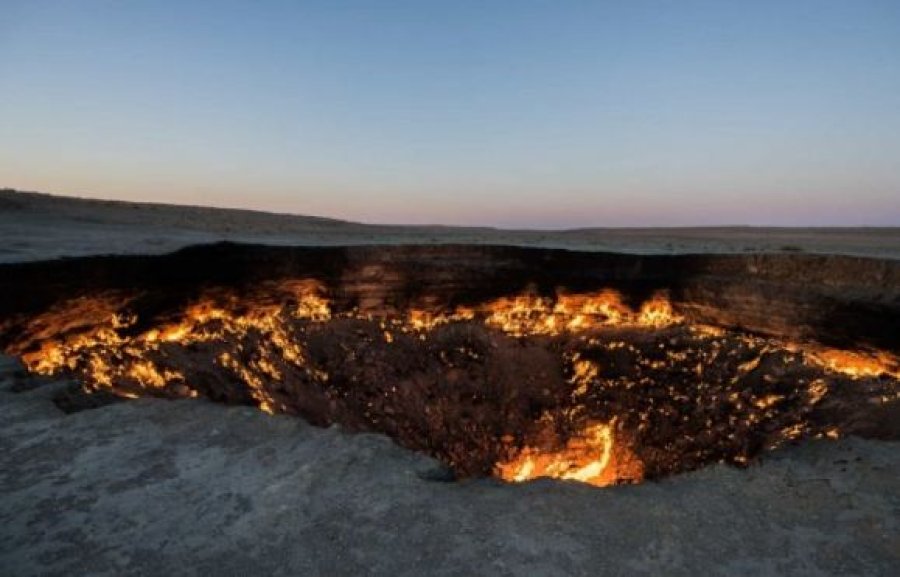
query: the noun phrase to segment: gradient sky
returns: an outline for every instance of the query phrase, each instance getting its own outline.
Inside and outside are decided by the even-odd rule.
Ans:
[[[900,225],[900,0],[511,1],[192,1],[0,1],[0,186],[93,197],[253,208],[379,222],[475,224],[515,227],[641,226],[739,224],[806,225]]]

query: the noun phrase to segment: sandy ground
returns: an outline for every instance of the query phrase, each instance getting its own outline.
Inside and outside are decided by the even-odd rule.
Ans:
[[[0,262],[14,262],[96,254],[160,254],[193,244],[226,240],[270,244],[313,245],[395,244],[404,243],[465,243],[534,246],[580,250],[642,253],[695,253],[802,252],[838,254],[900,259],[900,228],[849,228],[819,229],[734,227],[728,228],[619,229],[587,229],[563,231],[519,231],[482,228],[366,225],[328,219],[247,211],[87,200],[0,190]]]
[[[855,439],[810,443],[778,452],[746,471],[719,466],[656,483],[603,489],[546,479],[513,486],[485,480],[457,483],[441,481],[439,464],[401,448],[379,435],[348,435],[335,428],[319,430],[291,417],[271,417],[251,408],[229,408],[205,402],[144,399],[63,416],[50,401],[53,383],[25,393],[9,393],[13,363],[0,357],[0,573],[19,576],[118,575],[463,575],[629,575],[802,575],[893,576],[900,565],[900,466],[896,444]]]

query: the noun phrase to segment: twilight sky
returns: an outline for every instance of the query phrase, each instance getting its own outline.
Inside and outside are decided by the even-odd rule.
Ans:
[[[519,0],[99,1],[0,0],[0,186],[92,197],[253,208],[373,222],[479,224],[508,227],[655,226],[734,224],[811,225],[900,225],[900,0],[659,0],[609,1]]]

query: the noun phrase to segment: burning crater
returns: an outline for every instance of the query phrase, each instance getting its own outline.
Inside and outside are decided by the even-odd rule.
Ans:
[[[102,257],[0,267],[0,345],[35,373],[72,375],[82,386],[78,393],[61,397],[58,404],[71,410],[113,397],[206,397],[213,400],[254,405],[267,412],[295,414],[321,426],[337,423],[350,430],[384,432],[402,445],[437,457],[462,477],[493,475],[513,482],[546,476],[603,485],[640,482],[720,462],[744,465],[760,453],[795,439],[852,434],[898,439],[900,310],[900,266],[896,263],[849,258],[790,255],[652,257],[497,247],[272,248],[221,244],[155,257]]]

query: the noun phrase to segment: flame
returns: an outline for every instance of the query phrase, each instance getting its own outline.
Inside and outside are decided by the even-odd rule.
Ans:
[[[557,335],[567,332],[575,332],[610,326],[662,327],[683,322],[684,318],[676,313],[664,292],[656,293],[635,311],[625,305],[621,294],[611,288],[591,293],[571,294],[559,292],[553,297],[525,294],[509,297],[503,297],[472,307],[461,306],[450,312],[413,309],[406,313],[405,324],[415,330],[428,331],[439,325],[454,322],[480,320],[490,326],[519,337],[538,335]]]
[[[440,325],[452,322],[468,321],[475,318],[475,311],[467,307],[458,307],[452,314],[445,314],[440,312],[417,309],[412,309],[407,312],[405,318],[400,324],[407,326],[416,331],[429,331]]]
[[[657,293],[649,300],[643,303],[639,312],[637,323],[638,325],[648,327],[661,327],[683,322],[684,318],[675,313],[669,300],[661,293]]]
[[[516,336],[545,335],[556,335],[566,332],[577,332],[605,326],[627,326],[660,327],[682,322],[683,318],[675,313],[665,293],[657,293],[636,311],[625,305],[621,294],[611,288],[594,293],[580,294],[557,293],[556,298],[527,295],[498,299],[476,309],[485,316],[485,323]]]
[[[142,331],[135,311],[142,295],[112,292],[67,300],[25,321],[8,351],[21,357],[31,371],[43,374],[78,374],[87,390],[105,390],[129,398],[143,394],[193,397],[204,393],[203,384],[191,381],[208,375],[240,390],[239,402],[251,402],[267,413],[292,412],[291,397],[278,388],[291,378],[323,392],[335,378],[317,367],[302,333],[317,323],[335,319],[366,321],[357,332],[367,347],[383,344],[394,351],[412,339],[427,351],[432,332],[449,323],[474,323],[496,329],[490,339],[511,341],[516,348],[524,344],[496,332],[522,337],[578,334],[554,341],[565,363],[565,384],[552,417],[566,420],[561,430],[576,432],[565,437],[553,434],[550,414],[532,424],[533,408],[525,419],[542,435],[520,430],[520,446],[511,435],[502,437],[502,449],[489,455],[480,471],[494,463],[495,475],[514,483],[544,476],[602,486],[639,480],[659,473],[637,458],[645,455],[642,435],[663,421],[671,431],[707,408],[729,407],[701,424],[682,440],[696,456],[705,448],[693,442],[716,429],[722,456],[736,463],[745,463],[748,457],[723,428],[773,431],[770,448],[785,440],[818,435],[832,438],[841,434],[840,428],[813,423],[806,414],[841,384],[841,375],[881,383],[870,390],[880,403],[895,402],[900,394],[884,377],[900,379],[900,364],[895,356],[884,352],[847,351],[780,342],[712,327],[686,325],[664,293],[657,293],[634,309],[614,290],[544,296],[528,293],[450,309],[415,309],[374,318],[355,310],[335,312],[322,285],[303,279],[262,283],[245,291],[210,289]],[[778,371],[802,365],[796,395],[776,386],[780,373],[771,373],[774,365]],[[789,419],[777,420],[780,413],[799,404],[804,408]],[[676,383],[686,378],[694,389],[677,389],[667,381],[673,374]],[[192,354],[207,355],[190,369],[182,360]],[[356,353],[342,341],[338,345],[350,364]],[[481,362],[485,353],[453,349]],[[752,376],[760,386],[748,389],[745,380]],[[715,376],[716,363],[723,363],[727,370]],[[628,393],[633,404],[618,403]]]
[[[209,291],[185,308],[176,320],[128,337],[123,331],[137,323],[137,317],[116,309],[128,306],[136,297],[127,298],[117,294],[102,295],[92,298],[81,297],[65,301],[30,320],[25,331],[29,338],[11,349],[12,354],[19,354],[30,371],[51,376],[63,370],[81,370],[85,376],[87,389],[108,389],[127,397],[135,397],[135,392],[121,383],[133,383],[136,388],[150,390],[176,386],[187,396],[198,396],[179,371],[161,368],[149,357],[169,343],[186,347],[215,340],[231,339],[238,340],[252,331],[264,334],[285,362],[303,364],[303,354],[299,346],[287,332],[286,319],[326,320],[331,317],[330,305],[318,283],[303,280],[278,283],[264,283],[243,299],[223,291]],[[272,360],[262,355],[249,363],[238,361],[225,353],[219,359],[220,366],[229,369],[248,389],[262,411],[274,412],[275,403],[265,391],[264,379],[278,379],[280,375]],[[28,350],[29,342],[39,342],[37,350]]]
[[[900,361],[894,356],[882,351],[874,352],[853,351],[819,348],[807,348],[806,354],[813,362],[829,370],[855,378],[887,376],[900,380]]]
[[[622,447],[616,447],[615,436],[616,418],[607,423],[590,423],[578,434],[571,437],[562,449],[544,449],[526,446],[510,459],[496,464],[496,473],[500,478],[512,482],[521,482],[541,477],[545,477],[577,481],[597,486],[606,486],[619,483],[640,481],[644,475],[639,461],[629,452]]]
[[[575,386],[571,397],[576,399],[586,393],[593,380],[596,379],[599,373],[599,369],[597,365],[591,361],[582,359],[577,352],[572,358],[573,374],[569,381]]]

